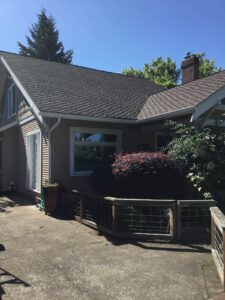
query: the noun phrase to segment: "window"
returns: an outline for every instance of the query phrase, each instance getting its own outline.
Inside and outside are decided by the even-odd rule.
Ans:
[[[36,132],[29,133],[27,137],[27,188],[31,190],[37,191],[39,192],[40,191],[41,173],[41,168],[40,170],[41,162],[41,136],[39,131],[34,131]]]
[[[14,115],[15,115],[16,111],[16,87],[14,83],[9,89],[8,92],[8,118]]]
[[[156,137],[156,151],[160,151],[162,150],[172,141],[173,137],[174,136],[163,134],[157,134]]]
[[[89,175],[102,160],[112,154],[121,151],[121,131],[119,130],[95,129],[91,128],[70,128],[70,171],[71,175]]]

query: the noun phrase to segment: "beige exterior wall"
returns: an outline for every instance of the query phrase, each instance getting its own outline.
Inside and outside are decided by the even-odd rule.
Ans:
[[[163,135],[169,135],[172,133],[171,132],[166,125],[166,121],[164,120],[163,120],[156,122],[152,122],[151,124],[141,125],[140,128],[142,139],[143,144],[146,144],[146,147],[148,144],[149,150],[150,151],[157,151],[157,136],[162,134]],[[171,119],[172,121],[180,123],[184,123],[186,124],[190,122],[190,115],[186,115],[186,116],[179,117]]]
[[[18,177],[18,134],[17,127],[12,127],[3,132],[1,136],[2,142],[2,188],[3,190],[7,190],[9,185],[12,181],[16,184]]]
[[[70,176],[70,127],[88,127],[93,128],[116,129],[120,129],[122,132],[122,147],[123,151],[131,152],[137,150],[137,145],[141,143],[140,130],[134,125],[126,125],[105,123],[95,122],[90,122],[67,120],[62,120],[59,126],[52,132],[51,137],[51,181],[59,183],[60,185],[69,190],[76,189],[85,190],[90,189],[88,182],[88,176]]]

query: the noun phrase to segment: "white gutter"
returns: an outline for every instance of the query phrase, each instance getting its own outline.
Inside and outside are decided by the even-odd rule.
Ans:
[[[194,111],[194,106],[190,106],[185,108],[184,108],[168,112],[160,114],[144,119],[135,121],[136,123],[141,124],[146,123],[150,121],[156,121],[162,119],[164,119],[170,117],[175,117],[180,116],[191,113]]]
[[[48,161],[49,165],[48,178],[49,183],[51,183],[51,134],[56,128],[60,123],[61,119],[59,116],[55,124],[53,124],[53,126],[49,129],[48,134]]]
[[[184,108],[177,110],[161,114],[144,119],[140,120],[130,120],[113,118],[109,118],[97,117],[87,116],[73,115],[69,114],[41,112],[42,117],[57,118],[66,119],[86,121],[105,122],[109,123],[126,124],[140,124],[147,123],[150,121],[154,121],[170,117],[174,117],[179,116],[185,114],[192,113],[195,107],[191,106],[190,107]]]
[[[122,124],[120,123],[129,124],[133,124],[137,122],[134,120],[130,120],[114,118],[100,117],[85,116],[66,114],[60,113],[42,112],[41,111],[41,115],[44,117],[54,118],[58,118],[65,119],[90,121],[100,122],[117,123]]]

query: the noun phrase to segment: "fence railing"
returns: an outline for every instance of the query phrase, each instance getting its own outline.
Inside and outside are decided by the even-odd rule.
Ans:
[[[172,199],[126,199],[110,197],[104,197],[92,194],[84,193],[80,193],[77,191],[73,191],[74,196],[76,196],[76,205],[74,210],[75,218],[82,223],[97,229],[108,234],[118,237],[146,237],[158,239],[177,240],[185,240],[188,234],[193,237],[197,232],[203,236],[203,233],[210,235],[210,214],[209,207],[214,206],[216,201],[211,200],[207,201],[203,200],[181,200],[177,201]]]
[[[223,285],[225,291],[225,217],[218,207],[212,207],[211,209],[210,207],[211,213],[211,233],[212,251],[212,255],[214,260],[220,277],[223,284]]]

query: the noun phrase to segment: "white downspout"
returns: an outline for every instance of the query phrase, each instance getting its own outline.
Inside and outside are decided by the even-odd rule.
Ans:
[[[48,134],[48,163],[49,161],[48,168],[49,166],[48,175],[48,180],[50,184],[51,182],[51,134],[56,128],[60,123],[61,122],[61,118],[59,117],[54,125],[49,129]]]

